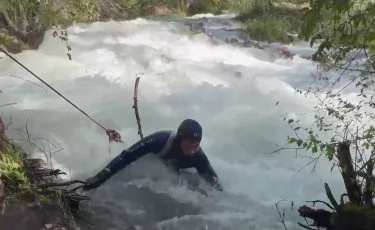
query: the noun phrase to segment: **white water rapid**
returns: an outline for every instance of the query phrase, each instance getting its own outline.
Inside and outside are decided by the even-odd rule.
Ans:
[[[141,77],[138,96],[139,110],[145,135],[161,129],[175,129],[184,118],[194,118],[202,124],[204,136],[202,146],[222,182],[225,189],[223,193],[214,192],[206,197],[183,186],[178,186],[162,165],[151,156],[146,156],[123,170],[98,189],[86,193],[92,200],[83,204],[82,208],[86,214],[86,218],[96,225],[83,228],[100,230],[119,229],[215,229],[250,229],[255,230],[282,229],[274,202],[284,199],[294,201],[294,209],[287,203],[280,203],[281,212],[284,207],[286,222],[289,230],[296,229],[296,221],[305,221],[298,218],[297,208],[307,200],[326,199],[323,183],[328,182],[337,198],[344,190],[338,170],[329,171],[331,165],[323,156],[316,167],[316,171],[311,174],[312,164],[298,172],[311,159],[295,156],[295,151],[286,151],[270,155],[276,148],[275,144],[285,145],[287,135],[292,135],[292,131],[280,116],[285,113],[300,114],[313,111],[316,100],[294,93],[293,87],[307,88],[311,80],[308,76],[316,71],[316,66],[297,55],[291,60],[276,58],[261,50],[230,45],[222,41],[226,38],[231,39],[237,33],[222,30],[223,27],[238,27],[238,23],[221,16],[200,20],[214,35],[213,40],[204,33],[192,34],[183,21],[152,21],[143,19],[121,22],[99,22],[91,24],[78,24],[69,28],[69,44],[72,49],[72,61],[68,60],[65,44],[52,36],[52,30],[46,33],[44,42],[37,51],[27,51],[13,56],[54,87],[104,126],[118,130],[125,140],[125,144],[112,144],[109,152],[108,136],[99,127],[7,57],[0,58],[0,105],[15,102],[12,106],[0,107],[0,114],[7,124],[12,118],[13,124],[9,126],[8,135],[16,139],[21,139],[18,129],[25,130],[25,123],[28,118],[28,131],[35,141],[47,148],[45,137],[57,147],[49,145],[52,150],[64,149],[53,154],[54,166],[70,173],[73,178],[83,179],[96,173],[116,155],[139,139],[134,111],[132,107],[134,84],[137,73]],[[297,54],[305,55],[313,53],[308,44],[291,47]],[[311,125],[312,113],[300,122],[306,125]],[[20,141],[26,149],[31,149],[28,143]]]

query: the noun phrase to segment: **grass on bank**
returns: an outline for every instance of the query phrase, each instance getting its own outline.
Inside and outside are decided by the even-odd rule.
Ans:
[[[301,5],[296,5],[285,3],[280,4],[266,5],[262,3],[254,3],[250,9],[239,14],[240,15],[236,18],[245,24],[245,29],[254,40],[273,42],[290,43],[294,41],[290,34],[297,34],[300,32],[300,28],[302,24],[302,19],[306,9],[307,4],[301,1]]]

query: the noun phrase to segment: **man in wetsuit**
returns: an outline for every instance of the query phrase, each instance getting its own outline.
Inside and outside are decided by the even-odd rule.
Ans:
[[[200,144],[202,137],[202,127],[197,121],[190,119],[185,119],[179,126],[177,132],[171,131],[159,131],[147,136],[122,152],[116,157],[102,170],[95,176],[87,180],[87,184],[82,188],[85,190],[89,190],[97,187],[123,168],[145,155],[149,153],[155,154],[163,160],[177,172],[182,169],[191,168],[196,168],[199,174],[211,185],[217,190],[222,191],[222,187],[218,180],[218,176],[212,167],[207,157],[201,148]]]

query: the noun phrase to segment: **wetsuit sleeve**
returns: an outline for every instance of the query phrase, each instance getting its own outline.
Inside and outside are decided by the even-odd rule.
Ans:
[[[117,156],[109,163],[105,169],[109,172],[109,176],[111,176],[143,156],[147,155],[148,153],[152,153],[157,154],[162,151],[164,147],[167,142],[171,132],[167,131],[159,131],[145,137],[131,146],[127,149],[122,152]]]
[[[203,151],[201,148],[197,154],[199,155],[199,159],[195,166],[199,174],[212,186],[216,189],[220,191],[223,191],[222,185],[220,184],[219,179],[215,171],[211,165],[206,155]]]

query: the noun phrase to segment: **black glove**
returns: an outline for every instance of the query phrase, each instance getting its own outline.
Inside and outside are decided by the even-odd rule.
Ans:
[[[106,168],[99,172],[97,175],[86,180],[87,184],[86,184],[81,188],[85,191],[93,189],[98,187],[103,183],[109,178],[110,173],[109,169]]]
[[[213,187],[218,191],[219,191],[223,192],[224,190],[222,185],[217,177],[215,177],[214,180]]]

